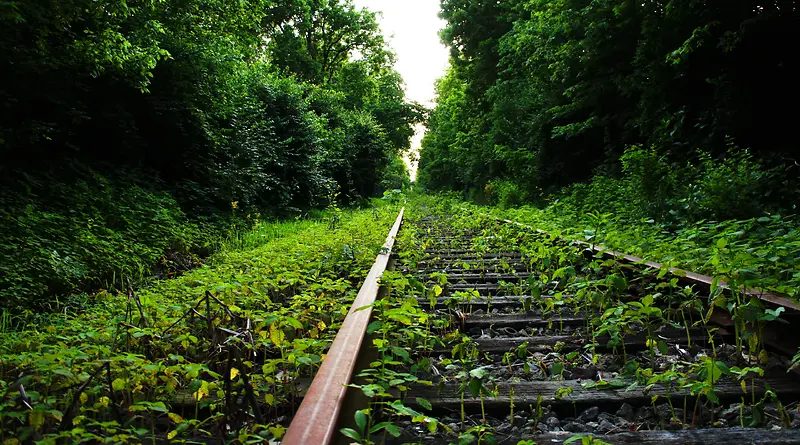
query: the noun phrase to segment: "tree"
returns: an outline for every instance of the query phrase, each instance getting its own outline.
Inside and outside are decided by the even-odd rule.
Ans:
[[[268,43],[268,51],[271,56],[271,63],[283,72],[297,75],[300,79],[316,84],[325,84],[331,82],[335,76],[343,67],[354,56],[377,67],[384,67],[392,62],[392,57],[386,49],[383,37],[380,33],[375,14],[365,9],[357,10],[351,0],[291,0],[281,7],[273,9],[265,20],[264,26]]]
[[[452,69],[447,76],[461,81],[465,97],[441,91],[421,156],[421,179],[431,178],[430,186],[466,187],[478,192],[492,179],[511,179],[531,197],[546,195],[572,183],[586,180],[599,171],[620,172],[619,156],[631,145],[651,146],[672,159],[694,159],[703,150],[722,158],[732,147],[749,148],[766,163],[787,162],[791,165],[797,157],[788,115],[785,111],[800,88],[793,80],[800,71],[800,66],[790,55],[799,32],[797,1],[717,1],[703,2],[607,0],[516,0],[502,3],[482,0],[442,0],[442,16],[448,23],[441,37],[451,48]],[[435,178],[424,171],[442,169],[449,159],[457,165],[451,169],[462,174],[459,184],[435,184]],[[462,112],[451,105],[456,96]],[[446,124],[447,119],[458,119],[459,123]]]

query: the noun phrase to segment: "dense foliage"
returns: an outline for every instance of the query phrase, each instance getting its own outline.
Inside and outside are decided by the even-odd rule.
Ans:
[[[796,1],[695,2],[606,0],[517,0],[498,2],[479,0],[442,0],[442,16],[448,23],[441,37],[451,48],[451,68],[439,82],[437,105],[430,119],[420,161],[420,181],[429,188],[458,190],[480,199],[489,188],[506,190],[522,202],[536,200],[572,183],[585,181],[598,173],[613,177],[622,172],[620,158],[631,145],[653,150],[671,170],[689,163],[700,173],[709,162],[737,162],[745,151],[756,168],[733,180],[747,183],[778,172],[783,178],[797,176],[796,148],[789,113],[797,88],[798,64],[792,49],[798,38],[798,6]],[[798,203],[794,188],[771,183],[772,194],[762,197],[755,211]],[[666,199],[684,198],[678,191]],[[709,211],[704,217],[725,217]]]
[[[354,414],[354,422],[339,431],[358,444],[388,443],[529,444],[556,440],[547,433],[557,433],[563,442],[601,444],[617,442],[615,433],[650,430],[692,430],[727,427],[785,429],[794,428],[791,416],[792,385],[778,388],[792,361],[778,352],[765,332],[779,323],[792,322],[787,309],[773,307],[737,291],[725,291],[714,283],[709,289],[681,280],[682,273],[637,267],[609,256],[587,254],[586,247],[560,237],[501,221],[491,214],[527,218],[540,227],[565,226],[564,234],[577,235],[568,216],[529,209],[506,211],[475,206],[445,195],[417,195],[407,202],[404,224],[396,243],[397,268],[380,277],[387,295],[372,305],[374,321],[368,326],[375,354],[370,364],[358,373],[359,380],[351,386],[360,388],[370,405]],[[768,238],[777,239],[788,223],[777,219],[750,221],[693,234],[697,241],[692,253],[713,258],[716,277],[747,286],[755,282],[734,258],[751,260],[770,248]],[[601,425],[624,406],[634,406],[630,423]],[[598,215],[590,241],[606,240],[607,221]],[[733,335],[721,334],[715,316],[730,317]],[[681,248],[690,247],[693,237],[682,236]],[[744,246],[747,237],[767,242]],[[696,248],[709,242],[715,247],[705,250]],[[772,415],[765,415],[767,406],[775,407]]]
[[[343,211],[328,220],[261,223],[215,254],[207,264],[180,277],[129,293],[99,293],[95,303],[80,314],[48,314],[34,322],[27,320],[19,331],[2,333],[0,344],[0,442],[14,444],[41,441],[45,443],[138,443],[219,438],[241,443],[263,443],[284,433],[286,414],[296,406],[301,380],[313,376],[397,214],[395,206],[380,206],[375,210]]]
[[[196,218],[230,213],[232,205],[241,213],[283,217],[334,203],[356,204],[397,183],[397,157],[407,150],[422,108],[405,100],[401,81],[372,12],[356,9],[351,0],[150,1],[44,1],[24,0],[0,3],[0,70],[2,74],[0,120],[0,199],[3,205],[0,229],[8,236],[0,248],[4,260],[0,277],[0,304],[10,306],[37,300],[42,295],[60,294],[140,269],[149,270],[167,247],[183,250],[205,244],[196,234]]]

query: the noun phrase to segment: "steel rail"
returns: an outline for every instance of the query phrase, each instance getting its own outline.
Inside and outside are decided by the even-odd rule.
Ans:
[[[284,445],[328,445],[334,436],[344,400],[366,332],[371,315],[372,306],[379,292],[379,279],[387,267],[393,245],[403,219],[404,209],[402,207],[382,249],[358,293],[345,320],[332,343],[328,352],[310,387],[281,442]]]
[[[663,264],[652,261],[648,261],[635,256],[611,250],[605,246],[578,240],[572,240],[568,242],[590,247],[593,251],[632,263],[645,265],[649,268],[660,270],[664,268]],[[741,290],[745,295],[754,296],[760,300],[797,311],[800,311],[800,304],[788,298],[775,293],[759,290],[743,289]],[[680,277],[684,277],[688,280],[710,286],[714,280],[712,277],[688,271],[674,267],[670,267],[668,271]],[[550,236],[551,234],[541,229],[515,221],[487,215],[496,220],[515,225],[541,233]],[[716,284],[724,289],[730,288],[725,281],[719,280]]]

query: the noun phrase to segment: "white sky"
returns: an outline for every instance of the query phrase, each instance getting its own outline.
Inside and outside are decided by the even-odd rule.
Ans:
[[[439,8],[439,0],[353,0],[358,8],[366,8],[380,13],[378,19],[384,35],[397,56],[396,68],[406,82],[406,94],[408,99],[432,108],[435,95],[434,83],[436,79],[444,75],[448,64],[448,50],[440,41],[438,33],[446,24],[438,16]],[[425,128],[420,125],[412,142],[412,153],[417,154]],[[416,175],[416,164],[410,168],[413,181]]]

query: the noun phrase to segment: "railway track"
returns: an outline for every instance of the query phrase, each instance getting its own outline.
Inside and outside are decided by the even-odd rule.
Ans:
[[[477,215],[450,215],[445,211],[426,210],[408,218],[400,230],[401,212],[385,246],[281,443],[286,444],[368,443],[481,444],[583,443],[707,444],[728,443],[800,444],[800,386],[786,355],[798,347],[790,326],[800,320],[794,304],[773,295],[726,289],[706,277],[678,272],[657,274],[645,269],[655,266],[555,238],[511,223]]]

